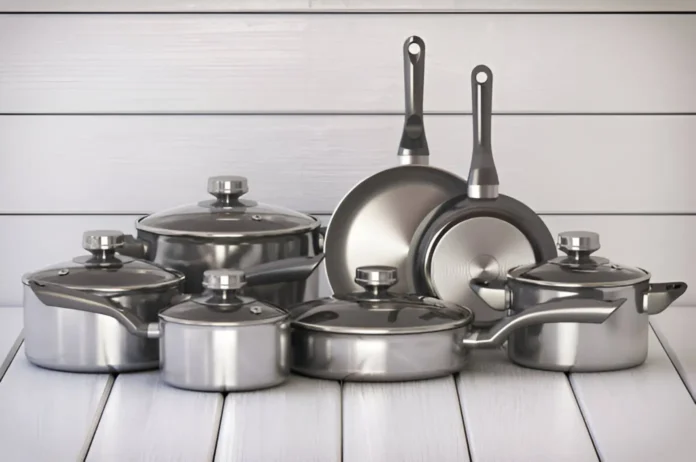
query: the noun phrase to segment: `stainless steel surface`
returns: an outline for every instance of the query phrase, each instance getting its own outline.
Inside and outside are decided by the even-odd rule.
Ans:
[[[498,192],[499,180],[492,152],[492,96],[493,74],[487,66],[479,65],[473,69],[471,75],[474,141],[466,193],[445,201],[426,215],[413,235],[406,266],[412,269],[407,279],[412,283],[408,286],[415,292],[430,295],[469,307],[475,314],[475,326],[490,326],[505,314],[493,309],[481,301],[470,288],[469,281],[476,278],[489,281],[504,280],[508,269],[515,266],[549,260],[557,255],[553,239],[546,225],[536,213],[524,204]]]
[[[95,250],[97,251],[102,250],[114,250],[124,244],[124,236],[121,232],[113,230],[94,230],[92,231],[86,231],[83,235],[83,248],[90,251]]]
[[[685,292],[687,285],[681,282],[649,284],[649,272],[613,264],[607,260],[588,255],[600,245],[598,239],[584,233],[579,234],[567,233],[559,237],[559,248],[569,253],[569,257],[561,257],[555,262],[546,263],[545,271],[534,272],[534,277],[515,278],[518,268],[512,269],[505,284],[493,284],[472,280],[472,286],[481,298],[498,308],[509,309],[511,313],[524,313],[541,303],[560,300],[584,303],[590,300],[607,300],[626,299],[625,303],[603,324],[597,325],[569,322],[553,322],[519,329],[510,335],[507,349],[509,358],[515,363],[532,368],[561,371],[595,372],[624,369],[640,365],[645,361],[648,347],[649,314],[660,312]],[[551,282],[544,280],[544,276],[551,278]],[[635,272],[646,277],[636,277]],[[531,272],[525,269],[522,274]]]
[[[410,165],[414,164],[429,165],[429,150],[424,128],[423,113],[424,80],[425,62],[425,43],[420,37],[412,36],[405,41],[403,46],[404,60],[405,114],[404,128],[398,152],[398,157],[400,165]]]
[[[587,252],[591,253],[600,249],[600,243],[599,234],[594,232],[582,231],[567,231],[559,233],[558,244],[559,248],[566,253],[577,252]]]
[[[336,293],[348,293],[360,289],[353,279],[355,267],[370,265],[396,266],[398,273],[406,275],[412,273],[409,251],[415,233],[419,225],[435,208],[448,199],[465,193],[467,185],[464,179],[446,171],[428,165],[428,150],[422,118],[422,108],[425,44],[421,38],[413,36],[408,38],[404,44],[406,111],[404,129],[398,154],[400,165],[380,172],[362,181],[345,195],[332,215],[325,238],[326,270],[331,289]],[[398,292],[414,292],[415,287],[409,277],[403,277],[393,289]]]
[[[240,270],[209,270],[204,273],[203,287],[206,289],[217,290],[232,290],[241,289],[246,283],[246,277],[244,272]]]
[[[292,369],[299,373],[315,377],[351,381],[387,381],[431,378],[460,371],[465,366],[468,349],[500,346],[511,332],[518,328],[550,321],[604,322],[622,301],[602,302],[593,300],[585,303],[557,301],[502,320],[488,333],[471,332],[470,328],[473,318],[469,309],[427,297],[389,293],[389,287],[394,268],[371,267],[356,269],[356,278],[366,286],[362,292],[339,295],[303,304],[291,310],[292,342]]]
[[[120,253],[146,259],[179,271],[186,276],[184,291],[191,294],[200,294],[204,289],[202,283],[204,270],[213,269],[235,269],[248,270],[249,283],[245,290],[246,295],[284,307],[318,297],[319,274],[315,271],[305,272],[307,268],[317,268],[310,262],[301,270],[271,273],[268,269],[252,270],[259,265],[272,264],[280,260],[302,257],[316,257],[321,261],[323,249],[323,232],[316,218],[295,211],[240,198],[248,189],[246,178],[235,176],[217,176],[208,179],[208,190],[216,199],[177,207],[144,217],[137,221],[138,239],[126,235],[125,245],[119,249]],[[259,274],[271,281],[261,282]]]

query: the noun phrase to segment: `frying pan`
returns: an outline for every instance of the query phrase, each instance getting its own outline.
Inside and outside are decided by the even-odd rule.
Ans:
[[[415,233],[408,259],[415,291],[469,307],[474,312],[475,326],[487,326],[503,317],[504,313],[494,311],[471,290],[469,280],[474,279],[486,281],[503,280],[511,267],[550,260],[558,255],[553,237],[541,218],[530,207],[510,197],[498,193],[499,181],[493,157],[491,143],[493,74],[486,65],[478,65],[471,73],[474,144],[466,194],[445,201],[424,218]]]
[[[423,101],[425,45],[420,37],[410,36],[403,45],[404,60],[406,109],[404,128],[398,152],[399,165],[382,171],[363,180],[345,195],[334,212],[328,225],[324,243],[326,272],[333,293],[348,293],[361,290],[354,280],[354,268],[369,265],[382,265],[395,267],[404,274],[412,272],[407,268],[409,249],[415,232],[421,222],[432,210],[445,201],[466,192],[467,184],[463,178],[443,170],[428,165],[429,151],[423,124]],[[398,292],[411,292],[413,288],[408,285],[409,279],[405,278],[392,289]]]

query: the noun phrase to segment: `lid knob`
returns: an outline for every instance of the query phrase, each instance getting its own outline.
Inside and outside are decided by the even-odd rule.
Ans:
[[[600,248],[599,234],[593,232],[583,231],[570,231],[566,232],[563,232],[558,235],[558,245],[559,249],[567,253],[582,252],[592,253]]]
[[[380,288],[385,289],[393,285],[398,281],[397,276],[397,270],[395,267],[385,266],[365,266],[356,268],[356,273],[355,282],[364,288]]]
[[[95,252],[112,251],[124,245],[125,240],[123,232],[112,230],[90,230],[83,233],[82,245],[84,249],[94,253]]]
[[[207,289],[227,291],[225,290],[236,290],[241,288],[246,285],[246,279],[244,271],[240,270],[226,269],[218,269],[214,270],[205,270],[203,277],[203,286]]]
[[[240,176],[216,176],[208,178],[208,192],[219,199],[223,199],[231,197],[236,198],[248,192],[248,185],[247,178]]]

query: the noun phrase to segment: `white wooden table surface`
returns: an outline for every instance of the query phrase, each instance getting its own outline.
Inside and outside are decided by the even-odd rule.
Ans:
[[[620,372],[568,374],[526,370],[508,363],[502,351],[476,352],[466,370],[455,376],[426,381],[383,384],[338,383],[293,376],[287,384],[267,391],[227,394],[188,392],[163,385],[156,371],[113,376],[53,372],[32,366],[25,358],[21,340],[21,308],[0,308],[0,461],[24,462],[99,461],[341,461],[353,462],[412,461],[479,461],[486,462],[591,461],[622,462],[633,461],[696,462],[696,307],[672,307],[651,319],[649,360],[641,367]]]

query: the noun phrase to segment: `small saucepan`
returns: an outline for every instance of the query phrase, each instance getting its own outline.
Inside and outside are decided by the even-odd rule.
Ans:
[[[470,349],[500,347],[511,333],[529,326],[558,322],[603,323],[625,302],[624,298],[608,301],[570,299],[540,304],[515,315],[504,318],[488,330],[472,330],[473,312],[468,308],[431,297],[393,293],[388,290],[397,282],[397,270],[393,267],[375,266],[357,268],[355,282],[363,287],[363,291],[330,297],[301,304],[290,309],[292,336],[292,369],[297,373],[320,378],[351,381],[393,381],[425,379],[454,373],[464,369]]]
[[[612,263],[608,259],[590,255],[600,248],[598,233],[583,231],[572,231],[558,234],[558,248],[567,255],[544,262],[519,266],[509,270],[505,282],[486,282],[475,280],[470,282],[472,289],[494,309],[508,310],[515,316],[521,315],[541,303],[588,299],[605,300],[625,299],[626,301],[610,319],[600,325],[567,322],[539,324],[516,330],[510,336],[507,349],[509,357],[515,363],[532,368],[559,371],[595,372],[624,369],[638,366],[646,360],[648,349],[649,315],[660,313],[686,292],[687,286],[685,282],[649,283],[651,274],[643,269]]]

